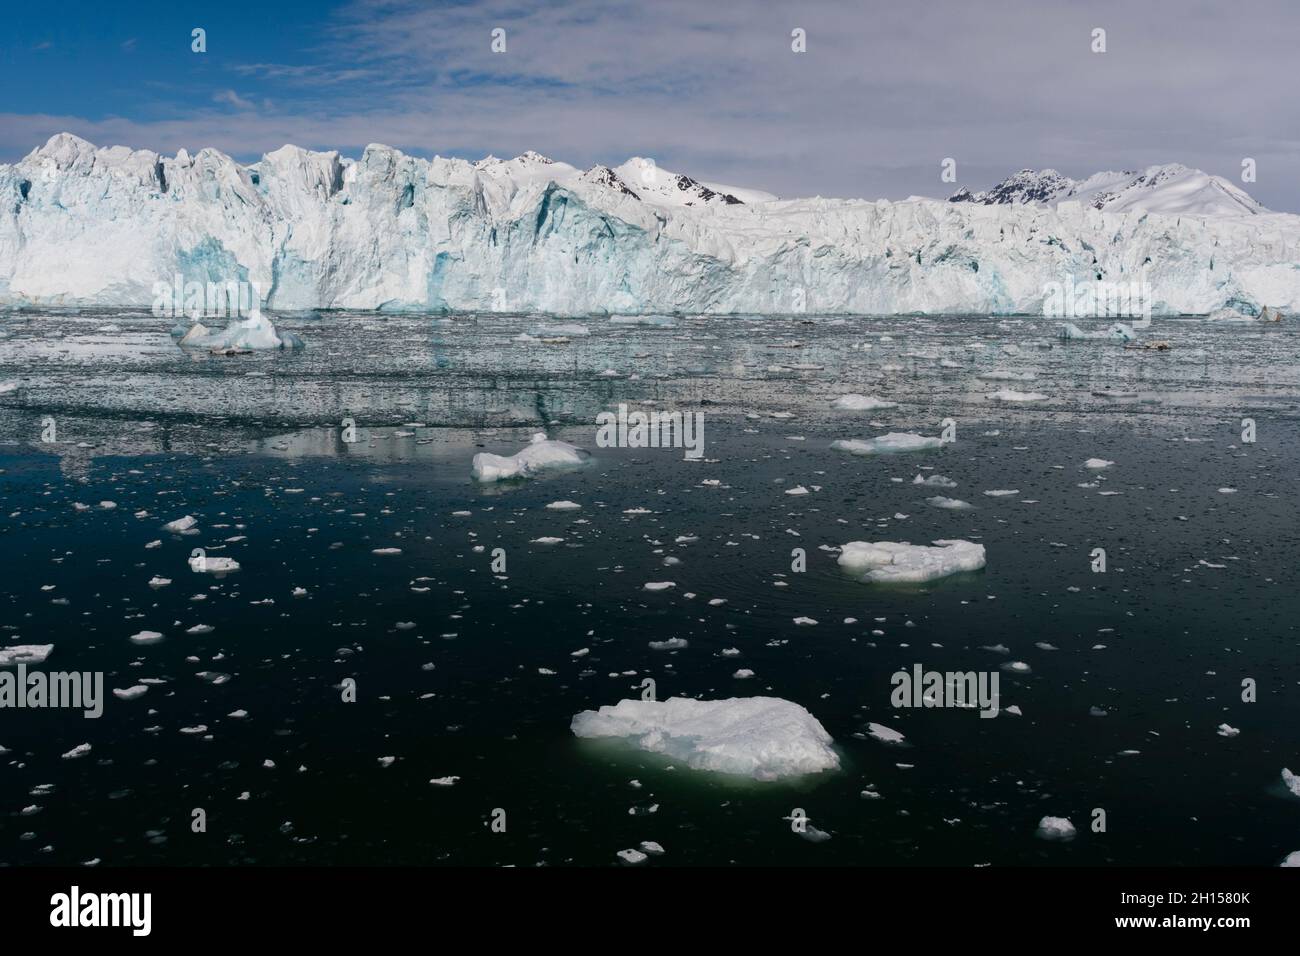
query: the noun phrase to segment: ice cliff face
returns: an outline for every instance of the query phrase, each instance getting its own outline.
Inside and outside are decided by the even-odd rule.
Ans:
[[[265,308],[446,309],[566,313],[676,311],[707,313],[1031,313],[1040,311],[1048,283],[1147,280],[1157,313],[1207,313],[1228,305],[1251,312],[1267,304],[1291,313],[1300,308],[1300,217],[1249,209],[1155,212],[1052,195],[1050,203],[777,199],[768,194],[697,182],[640,159],[584,171],[531,153],[509,160],[419,159],[373,144],[356,160],[286,145],[247,167],[210,148],[170,158],[122,147],[102,148],[62,133],[14,165],[0,166],[0,304],[151,305],[156,282],[255,282]]]

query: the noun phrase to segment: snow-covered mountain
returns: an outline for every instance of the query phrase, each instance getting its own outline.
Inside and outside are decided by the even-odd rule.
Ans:
[[[1029,203],[795,199],[694,180],[641,159],[584,170],[531,153],[508,160],[419,159],[384,146],[370,145],[358,160],[286,145],[247,167],[213,149],[167,157],[123,147],[102,148],[62,133],[15,164],[0,166],[0,304],[151,305],[156,282],[255,282],[265,308],[450,309],[565,313],[673,311],[708,313],[1030,313],[1040,311],[1050,283],[1147,280],[1157,313],[1300,308],[1300,218],[1257,207],[1178,209],[1174,196],[1196,197],[1194,175],[1105,184],[1024,182]],[[1160,209],[1144,210],[1138,196],[1163,198]]]
[[[973,202],[987,205],[1027,203],[1057,204],[1067,200],[1078,201],[1092,208],[1113,212],[1142,212],[1169,215],[1192,215],[1223,216],[1264,214],[1271,212],[1226,179],[1178,164],[1150,166],[1141,172],[1100,172],[1082,180],[1069,179],[1051,168],[1038,171],[1023,169],[989,190],[973,193],[964,188],[950,197],[949,202]]]

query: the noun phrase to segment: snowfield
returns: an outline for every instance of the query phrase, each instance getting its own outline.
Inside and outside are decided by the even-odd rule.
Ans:
[[[678,697],[659,701],[628,700],[579,713],[572,720],[571,729],[577,737],[625,737],[642,750],[665,755],[695,769],[750,776],[765,780],[837,769],[840,759],[831,746],[833,740],[817,719],[800,705],[776,697],[753,697],[706,701]]]
[[[101,148],[63,132],[13,165],[0,166],[0,305],[153,305],[155,283],[241,280],[257,285],[264,309],[325,308],[585,313],[1041,313],[1047,282],[1148,281],[1156,314],[1209,313],[1228,307],[1254,315],[1267,305],[1291,314],[1300,304],[1300,216],[1272,213],[1212,176],[1173,166],[1061,187],[996,197],[990,201],[778,199],[755,191],[705,185],[642,160],[584,171],[530,152],[511,160],[420,159],[374,144],[357,159],[285,145],[248,167],[211,148],[170,157],[120,146]]]

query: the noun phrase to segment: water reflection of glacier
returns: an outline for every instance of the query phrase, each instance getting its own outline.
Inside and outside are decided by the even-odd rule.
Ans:
[[[1137,351],[1108,343],[1060,343],[1054,322],[1035,318],[925,318],[678,317],[636,321],[592,317],[554,334],[538,316],[284,315],[275,320],[307,339],[307,350],[222,358],[177,348],[164,322],[143,311],[102,310],[0,314],[0,440],[34,442],[42,417],[55,416],[67,443],[46,449],[68,459],[108,453],[205,449],[253,442],[260,451],[313,455],[364,455],[389,460],[419,459],[438,429],[532,428],[591,423],[599,412],[621,402],[673,409],[703,409],[718,417],[779,414],[831,424],[852,414],[829,410],[833,398],[848,393],[871,394],[899,404],[891,419],[925,424],[950,416],[969,421],[1004,420],[1008,414],[1062,423],[1075,416],[1118,415],[1155,421],[1259,410],[1294,412],[1300,405],[1300,340],[1293,322],[1268,327],[1192,319],[1157,320],[1148,336],[1170,342],[1170,352]],[[1003,389],[1044,394],[1048,399],[1009,408],[988,396]],[[339,438],[343,419],[351,418],[367,438],[351,447]],[[392,440],[383,431],[402,427],[431,430],[417,439]]]

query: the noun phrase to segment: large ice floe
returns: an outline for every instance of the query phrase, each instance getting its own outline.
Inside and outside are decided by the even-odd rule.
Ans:
[[[874,542],[855,541],[842,545],[838,564],[851,573],[862,574],[865,581],[880,583],[922,583],[958,573],[978,570],[986,566],[985,549],[983,545],[960,539],[941,539],[933,542],[933,546],[924,546],[890,541]]]
[[[755,190],[705,184],[642,159],[584,170],[529,152],[512,159],[417,158],[375,143],[354,158],[287,145],[247,166],[212,148],[168,156],[124,146],[101,147],[63,132],[11,165],[0,165],[0,304],[150,306],[155,282],[241,279],[267,290],[263,309],[353,309],[589,313],[1042,314],[1051,283],[1143,280],[1155,314],[1207,314],[1230,305],[1255,314],[1266,305],[1290,314],[1300,308],[1300,216],[1268,211],[1225,180],[1171,164],[1136,174],[1066,185],[1055,175],[1029,183],[1018,177],[988,194],[900,200],[782,199]]]
[[[575,736],[587,738],[626,738],[638,748],[684,762],[689,768],[746,776],[766,780],[838,769],[840,758],[832,747],[833,740],[818,720],[801,705],[776,697],[750,697],[713,700],[674,698],[663,701],[626,700],[575,715],[570,726]]]
[[[503,456],[487,453],[475,454],[472,463],[472,475],[475,480],[485,483],[514,479],[534,477],[544,471],[565,469],[579,466],[589,457],[587,452],[563,441],[548,439],[544,433],[535,433],[528,446],[511,456]]]
[[[932,449],[939,448],[944,443],[942,438],[937,436],[925,436],[913,433],[898,433],[893,432],[870,439],[864,440],[836,440],[831,443],[830,448],[861,456]]]

